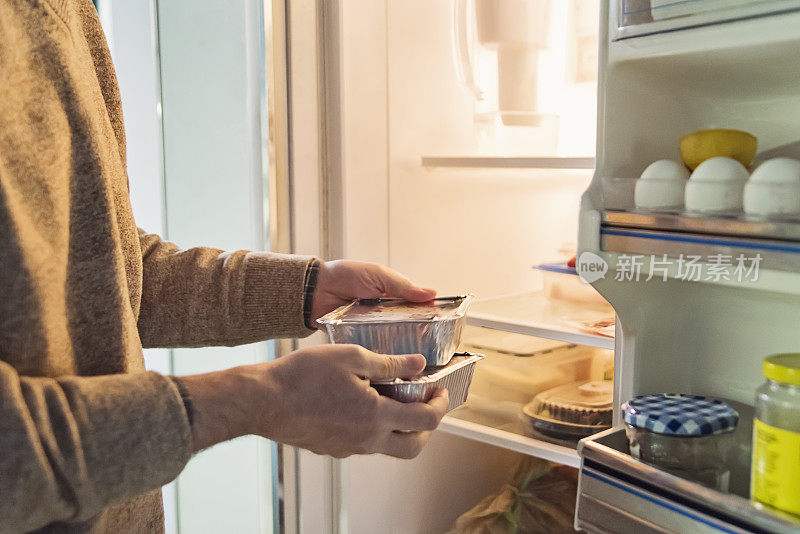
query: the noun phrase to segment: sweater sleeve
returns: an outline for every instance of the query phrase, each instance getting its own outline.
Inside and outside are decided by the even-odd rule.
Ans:
[[[143,263],[143,277],[142,298],[138,321],[139,334],[144,347],[184,347],[243,344],[275,338],[305,337],[314,331],[305,326],[303,314],[305,276],[313,257],[243,251],[227,252],[213,248],[199,247],[182,250],[174,244],[140,230],[140,241]]]
[[[191,438],[189,426],[179,392],[170,379],[153,372],[92,377],[45,378],[20,376],[9,364],[0,361],[0,507],[0,532],[27,532],[56,521],[80,521],[90,518],[106,506],[159,487],[176,477],[185,465],[191,455]]]

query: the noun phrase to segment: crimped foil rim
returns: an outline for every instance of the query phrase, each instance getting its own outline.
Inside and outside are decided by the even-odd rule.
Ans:
[[[522,407],[522,414],[527,421],[533,423],[536,421],[540,421],[551,424],[555,426],[561,427],[565,430],[591,430],[598,431],[610,428],[611,425],[587,425],[559,420],[532,413],[531,403],[530,403]]]
[[[316,322],[325,325],[340,325],[342,324],[371,326],[373,325],[396,324],[430,323],[439,322],[454,321],[462,318],[466,315],[468,306],[475,297],[471,292],[467,294],[450,297],[438,297],[431,300],[448,300],[463,299],[461,303],[452,316],[444,317],[436,317],[432,319],[410,319],[363,321],[349,321],[340,317],[343,313],[363,300],[396,301],[405,299],[356,299],[351,302],[340,307],[317,319]]]
[[[456,353],[452,356],[468,356],[465,360],[456,364],[446,366],[431,375],[427,375],[415,380],[402,380],[398,381],[397,379],[372,381],[371,384],[389,385],[396,384],[422,384],[430,382],[434,382],[440,380],[444,377],[466,366],[477,362],[485,358],[486,355],[474,353]]]

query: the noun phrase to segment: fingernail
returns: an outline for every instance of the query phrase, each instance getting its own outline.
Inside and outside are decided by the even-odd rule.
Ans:
[[[407,355],[405,359],[404,364],[405,368],[409,370],[409,372],[417,373],[422,371],[426,365],[426,361],[423,355],[417,354]]]
[[[421,354],[414,354],[409,358],[413,360],[414,364],[418,367],[425,367],[426,363],[426,361],[425,357]]]

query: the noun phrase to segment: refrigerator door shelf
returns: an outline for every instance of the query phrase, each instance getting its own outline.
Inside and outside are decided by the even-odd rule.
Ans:
[[[603,251],[625,254],[661,257],[666,254],[669,258],[682,258],[699,257],[708,262],[712,258],[728,258],[732,267],[736,266],[737,257],[741,256],[746,259],[758,258],[758,268],[789,272],[800,272],[800,222],[791,220],[771,221],[752,219],[742,216],[710,218],[679,214],[638,212],[630,211],[603,211],[601,215],[601,247]]]
[[[612,40],[617,40],[727,23],[800,9],[800,2],[794,0],[655,0],[612,0],[612,4],[617,11],[611,25],[615,28]]]
[[[641,533],[677,533],[682,532],[705,533],[798,533],[800,522],[786,515],[768,511],[739,495],[717,491],[678,477],[632,458],[627,452],[627,443],[624,428],[618,427],[582,440],[578,447],[581,463],[575,527],[594,533],[636,532]]]
[[[608,226],[679,232],[694,233],[718,236],[776,240],[800,242],[800,219],[767,220],[742,215],[735,217],[701,217],[683,214],[668,213],[640,210],[618,211],[614,210],[602,211],[602,223]]]

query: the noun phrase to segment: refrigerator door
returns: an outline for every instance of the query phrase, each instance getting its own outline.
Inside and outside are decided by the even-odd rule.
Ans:
[[[800,105],[795,81],[800,73],[797,50],[800,43],[800,13],[795,2],[730,3],[754,9],[764,7],[759,14],[716,24],[739,8],[712,10],[667,21],[641,22],[639,28],[675,23],[672,31],[620,40],[617,34],[620,1],[605,1],[601,33],[598,134],[598,158],[595,176],[581,203],[578,265],[584,253],[607,271],[592,284],[612,305],[618,315],[615,360],[616,407],[638,395],[657,393],[687,393],[737,401],[751,408],[762,380],[761,361],[770,354],[795,351],[800,344],[796,318],[800,303],[800,252],[797,221],[750,217],[742,212],[722,215],[692,213],[682,207],[665,213],[634,208],[636,178],[654,161],[679,158],[680,138],[698,129],[727,128],[748,131],[758,138],[756,162],[777,157],[797,157],[798,110]],[[780,513],[756,507],[749,499],[749,445],[741,447],[740,454],[748,463],[731,470],[730,493],[717,492],[629,457],[624,435],[618,430],[584,441],[577,524],[593,532],[797,532],[800,525]],[[684,2],[686,8],[717,5],[713,2]],[[713,14],[713,24],[688,25]],[[749,428],[741,435],[745,444],[752,438]],[[746,269],[736,271],[740,256]],[[615,424],[623,422],[617,407]]]
[[[792,0],[656,0],[612,0],[615,23],[613,36],[615,40],[667,32],[758,17],[800,9],[800,2]]]
[[[100,11],[114,59],[124,109],[132,206],[139,226],[186,247],[208,245],[231,249],[269,250],[270,246],[266,209],[268,199],[266,151],[261,152],[269,132],[261,108],[264,91],[263,5],[255,0],[233,3],[208,1],[122,2],[100,1]],[[194,456],[177,479],[163,488],[167,534],[215,532],[262,534],[280,531],[276,486],[278,478],[275,444],[258,437],[249,436],[219,445]],[[266,361],[274,355],[270,343],[259,343],[246,346],[191,349],[157,349],[146,354],[148,367],[166,374],[192,374]]]
[[[675,533],[762,533],[783,534],[796,533],[800,527],[800,519],[765,512],[746,498],[732,493],[722,493],[672,475],[635,459],[628,454],[624,428],[614,428],[582,441],[578,449],[582,459],[575,527],[589,532],[606,534],[634,532],[650,534]]]

